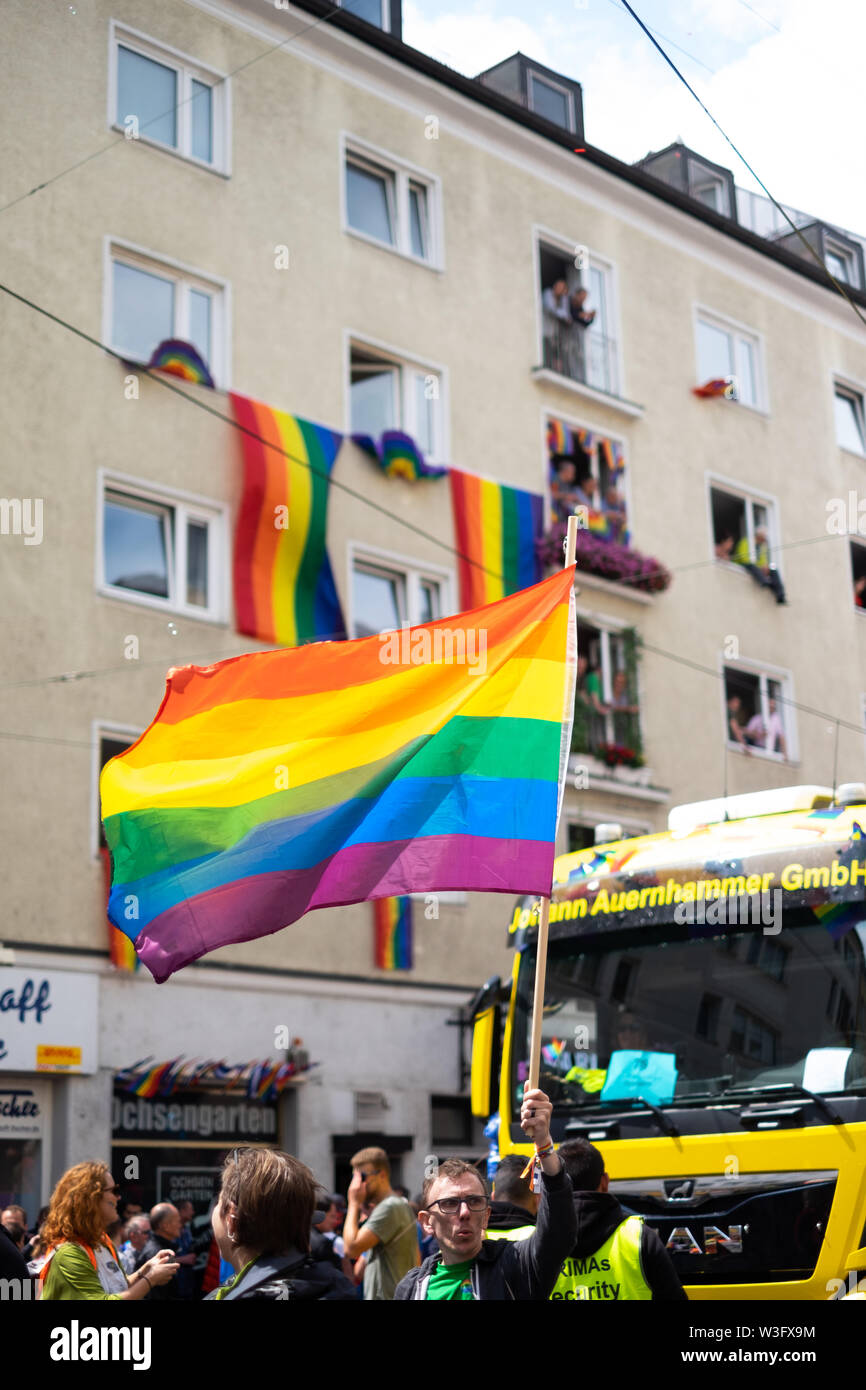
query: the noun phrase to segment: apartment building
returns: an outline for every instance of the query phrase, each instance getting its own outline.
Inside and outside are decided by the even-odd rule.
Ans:
[[[580,75],[556,74],[519,54],[472,80],[401,44],[398,0],[346,5],[217,0],[96,1],[86,9],[10,3],[2,12],[6,150],[0,216],[6,295],[2,349],[7,393],[3,475],[5,874],[0,1065],[7,1102],[0,1194],[44,1200],[59,1170],[91,1152],[113,1158],[117,1179],[163,1195],[193,1189],[204,1203],[226,1138],[272,1136],[336,1183],[360,1142],[381,1139],[394,1158],[396,1179],[417,1187],[428,1152],[481,1152],[466,1103],[465,1038],[456,1023],[471,988],[508,969],[508,899],[451,893],[415,902],[413,967],[394,972],[375,966],[371,904],[312,913],[283,933],[216,952],[161,986],[108,962],[98,770],[139,735],[157,713],[166,669],[266,647],[238,632],[232,586],[233,542],[242,500],[241,446],[231,422],[228,391],[349,435],[398,428],[414,438],[426,460],[544,496],[547,561],[559,563],[551,490],[558,454],[575,457],[591,490],[577,583],[580,636],[599,698],[579,710],[559,848],[583,847],[601,821],[634,833],[663,828],[672,803],[781,785],[861,776],[866,669],[857,581],[866,577],[866,545],[837,523],[857,508],[866,441],[863,327],[814,258],[738,220],[733,176],[679,147],[632,167],[584,144]],[[455,528],[447,480],[389,478],[347,439],[332,470],[326,545],[349,637],[445,615],[459,607]],[[314,1065],[268,1102],[212,1085],[162,1094],[147,1069],[181,1058],[237,1063],[281,1056],[293,1037]],[[190,341],[209,365],[214,389],[146,376],[140,368],[164,339]],[[866,306],[858,239],[821,223],[812,246],[862,311]],[[588,323],[564,331],[547,291],[584,289]],[[729,714],[737,698],[738,728],[779,718],[774,745],[737,738]],[[785,587],[785,605],[755,577],[765,543]],[[693,390],[715,380],[723,392],[699,398]],[[145,1094],[132,1098],[136,1062]]]

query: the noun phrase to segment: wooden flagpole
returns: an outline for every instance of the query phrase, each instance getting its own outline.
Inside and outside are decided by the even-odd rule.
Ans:
[[[529,1090],[537,1089],[539,1084],[543,1014],[546,974],[550,899],[549,895],[540,899],[540,917],[537,941],[537,954],[532,1019],[529,1077]],[[565,568],[575,563],[578,516],[572,515],[568,517],[565,556]]]

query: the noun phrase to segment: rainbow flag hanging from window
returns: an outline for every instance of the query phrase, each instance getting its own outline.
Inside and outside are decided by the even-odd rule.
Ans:
[[[214,382],[206,363],[194,345],[180,339],[167,339],[160,343],[154,351],[147,365],[150,369],[160,370],[180,377],[185,380],[213,389]]]
[[[410,896],[403,896],[378,899],[373,903],[375,936],[375,965],[379,968],[389,970],[410,970],[412,966],[412,902]]]
[[[576,648],[572,565],[541,583],[481,610],[370,638],[247,654],[203,668],[192,666],[170,670],[159,714],[138,741],[106,764],[101,777],[102,815],[114,867],[108,917],[135,942],[136,951],[158,982],[216,948],[274,933],[312,909],[437,890],[548,894],[551,888],[555,836],[571,734]]]
[[[383,432],[378,443],[369,435],[358,433],[352,434],[351,440],[379,465],[388,477],[400,477],[410,481],[415,481],[421,478],[440,478],[448,472],[447,467],[427,464],[421,451],[410,436],[401,431],[389,430]]]
[[[512,594],[537,582],[541,569],[536,552],[536,543],[543,531],[543,497],[504,485],[452,468],[449,473],[458,561],[458,576],[461,609],[470,610]]]
[[[229,393],[235,419],[241,430],[244,465],[244,489],[235,533],[234,590],[238,632],[286,647],[314,641],[345,638],[345,626],[326,547],[327,516],[330,475],[343,435],[233,393]]]

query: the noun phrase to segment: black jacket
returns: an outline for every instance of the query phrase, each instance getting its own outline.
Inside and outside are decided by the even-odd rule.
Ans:
[[[517,1205],[505,1200],[492,1200],[491,1205],[491,1213],[487,1227],[487,1231],[507,1231],[536,1225],[536,1215]]]
[[[329,1263],[293,1250],[281,1255],[264,1255],[255,1261],[221,1301],[225,1302],[243,1299],[262,1299],[283,1301],[320,1299],[325,1300],[357,1301],[357,1291],[348,1279]],[[216,1301],[218,1291],[214,1289],[203,1301]]]
[[[472,1268],[472,1285],[476,1297],[482,1301],[511,1300],[548,1301],[564,1260],[575,1243],[576,1221],[571,1183],[563,1169],[554,1176],[542,1175],[542,1189],[535,1233],[525,1241],[484,1240]],[[396,1288],[394,1299],[403,1301],[425,1299],[429,1279],[442,1256],[437,1255],[426,1259],[420,1268],[411,1269]]]
[[[616,1229],[629,1215],[611,1193],[582,1191],[574,1193],[573,1198],[577,1227],[577,1240],[570,1254],[573,1259],[583,1260],[595,1253],[610,1237]],[[688,1300],[669,1255],[656,1231],[644,1222],[641,1236],[640,1261],[644,1278],[652,1290],[652,1301]]]
[[[169,1250],[172,1254],[176,1253],[174,1243],[151,1231],[145,1244],[138,1253],[133,1268],[133,1272],[137,1271],[161,1250]],[[181,1295],[176,1274],[165,1284],[152,1287],[150,1292],[145,1296],[145,1301],[174,1301],[180,1299]]]

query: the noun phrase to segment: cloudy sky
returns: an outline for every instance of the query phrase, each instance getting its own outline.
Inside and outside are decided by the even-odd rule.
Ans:
[[[861,0],[628,0],[777,200],[866,235],[866,62],[866,4]],[[630,162],[681,137],[685,143],[733,171],[738,185],[760,191],[751,175],[619,0],[404,0],[404,41],[471,76],[519,50],[583,84],[586,141]]]

